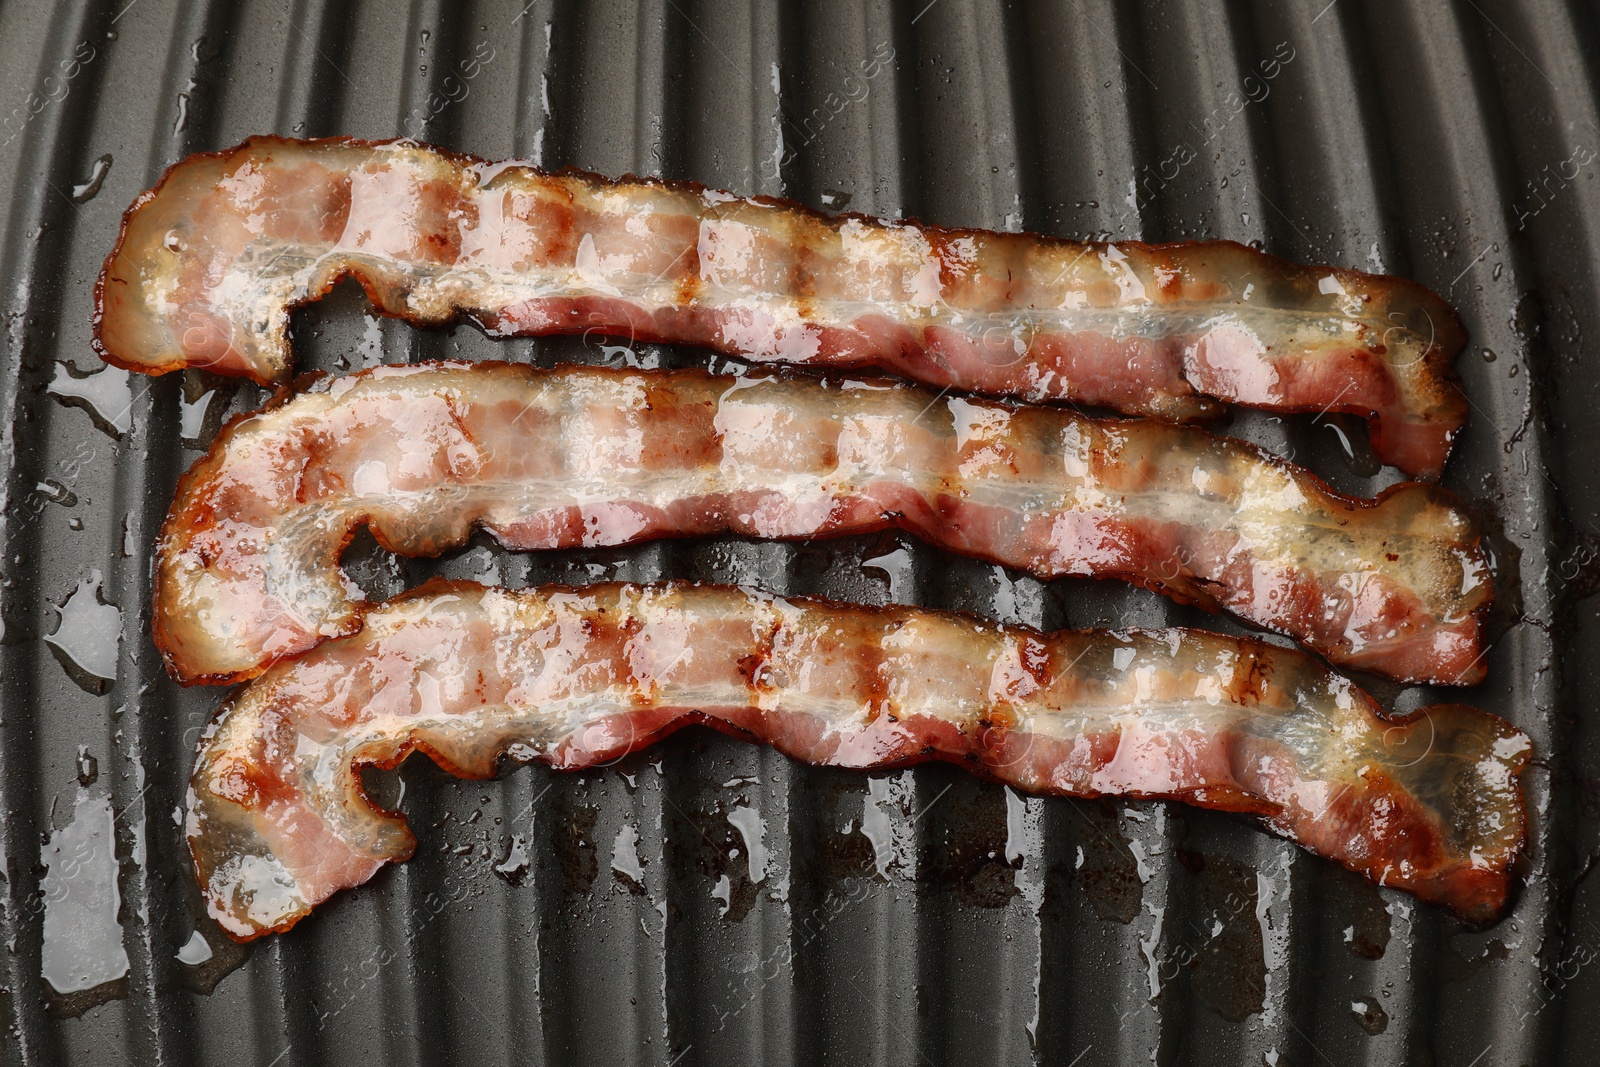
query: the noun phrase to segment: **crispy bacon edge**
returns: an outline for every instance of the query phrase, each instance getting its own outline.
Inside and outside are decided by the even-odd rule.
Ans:
[[[208,912],[238,941],[288,929],[337,891],[367,882],[384,864],[408,860],[417,844],[402,815],[375,807],[361,787],[361,766],[392,767],[418,750],[458,777],[491,778],[504,754],[570,771],[604,764],[694,722],[771,746],[802,762],[865,769],[895,768],[937,759],[1032,793],[1165,799],[1252,815],[1263,827],[1370,878],[1484,924],[1501,914],[1527,830],[1518,777],[1530,755],[1530,740],[1503,719],[1463,705],[1439,705],[1402,717],[1386,715],[1369,696],[1300,652],[1189,629],[1041,632],[923,608],[868,608],[689,583],[555,587],[517,592],[437,579],[369,613],[364,630],[274,668],[223,705],[200,740],[188,798],[185,830]]]
[[[1188,359],[1187,366],[1143,370],[1142,378],[1166,379],[1165,386],[1146,381],[1125,390],[1092,385],[1083,393],[1052,369],[1035,388],[971,379],[942,356],[930,340],[900,338],[896,345],[855,337],[842,346],[850,351],[806,361],[817,367],[876,366],[926,384],[1031,401],[1067,401],[1109,407],[1131,415],[1155,414],[1180,420],[1220,415],[1218,401],[1285,413],[1352,414],[1367,419],[1374,454],[1412,477],[1437,481],[1470,410],[1454,365],[1468,338],[1458,313],[1437,294],[1411,279],[1344,268],[1307,266],[1230,240],[1169,242],[1070,242],[1055,237],[929,225],[916,218],[886,220],[853,212],[825,214],[795,201],[763,195],[736,197],[691,181],[628,174],[614,179],[568,166],[552,175],[524,161],[491,162],[476,156],[405,139],[371,140],[349,137],[301,139],[258,134],[229,149],[193,154],[168,166],[157,183],[129,206],[95,285],[92,345],[103,361],[128,370],[156,375],[195,366],[217,373],[246,376],[267,387],[288,381],[293,363],[286,338],[273,368],[215,359],[193,362],[180,353],[154,359],[107,340],[116,311],[107,309],[107,284],[121,272],[138,274],[137,263],[121,263],[136,219],[186,169],[257,149],[336,145],[377,150],[398,145],[425,149],[461,168],[487,168],[492,174],[513,166],[544,176],[571,179],[605,191],[635,185],[779,209],[830,225],[851,221],[874,227],[912,227],[937,249],[970,238],[1025,238],[1040,244],[1102,252],[1112,248],[1149,260],[1157,277],[1176,276],[1192,257],[1211,251],[1250,258],[1264,274],[1318,288],[1329,279],[1356,302],[1397,305],[1377,341],[1349,348],[1346,374],[1328,374],[1290,362],[1268,373],[1288,381],[1298,400],[1240,395],[1241,381],[1262,374],[1255,363],[1235,365],[1226,352],[1219,361]],[[454,320],[470,319],[496,337],[600,332],[631,335],[636,340],[707,345],[729,354],[760,360],[781,359],[711,335],[690,314],[665,325],[623,301],[578,297],[564,315],[557,300],[527,301],[528,307],[478,309],[456,306]],[[1413,389],[1427,398],[1428,410],[1406,403],[1385,355],[1393,332],[1411,330],[1410,320],[1426,321],[1429,336],[1421,342],[1422,355],[1404,365],[1419,367]],[[349,267],[274,312],[286,326],[290,310],[319,300],[346,276],[358,279],[377,311],[419,325],[442,325],[440,318],[419,316],[386,300],[362,270]],[[1116,378],[1116,369],[1094,365],[1103,357],[1068,341],[1065,365],[1093,368],[1079,377]],[[963,341],[975,351],[987,342]],[[1161,362],[1147,353],[1142,362]]]

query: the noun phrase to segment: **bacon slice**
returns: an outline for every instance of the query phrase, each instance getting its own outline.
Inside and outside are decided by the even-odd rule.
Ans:
[[[941,758],[1033,793],[1161,798],[1254,815],[1268,828],[1383,884],[1403,888],[1478,922],[1499,914],[1526,830],[1517,780],[1531,745],[1510,723],[1467,706],[1436,706],[1399,721],[1383,715],[1371,698],[1303,653],[1196,630],[1038,632],[920,608],[873,609],[775,597],[730,587],[616,584],[516,592],[436,581],[369,613],[364,630],[274,668],[227,703],[202,739],[188,797],[187,836],[209,913],[240,941],[288,928],[336,891],[366,882],[384,863],[409,859],[417,842],[401,815],[375,809],[361,790],[360,766],[394,766],[417,749],[457,776],[487,779],[503,754],[571,770],[605,763],[694,721],[767,744],[805,763],[876,769]]]
[[[406,555],[437,555],[482,526],[512,550],[612,545],[659,537],[731,532],[765,538],[810,538],[896,526],[950,549],[1051,577],[1070,574],[1120,578],[1299,637],[1334,660],[1418,682],[1475,683],[1483,674],[1480,618],[1494,591],[1471,515],[1441,488],[1416,484],[1394,487],[1375,503],[1336,495],[1314,477],[1242,442],[1158,421],[1106,422],[1061,410],[943,397],[905,385],[567,367],[549,371],[498,363],[384,367],[332,380],[229,425],[183,479],[159,542],[154,620],[155,639],[179,681],[236,681],[360,625],[360,591],[339,571],[339,554],[363,522],[383,546]]]
[[[1065,400],[1181,419],[1217,414],[1220,401],[1284,411],[1338,411],[1368,416],[1375,454],[1415,476],[1437,478],[1468,409],[1451,366],[1466,340],[1457,316],[1442,300],[1415,282],[1331,268],[1298,266],[1231,242],[1078,244],[1032,235],[949,229],[852,215],[822,216],[787,201],[733,196],[691,184],[632,178],[614,182],[578,171],[549,176],[520,163],[491,164],[409,142],[303,141],[259,136],[232,150],[186,158],[131,207],[98,283],[97,351],[118,367],[155,373],[193,366],[273,384],[289,376],[288,310],[321,297],[342,277],[355,276],[381,312],[417,323],[444,323],[466,314],[496,336],[600,332],[703,345],[748,358],[834,367],[874,364],[932,385],[1033,400]]]

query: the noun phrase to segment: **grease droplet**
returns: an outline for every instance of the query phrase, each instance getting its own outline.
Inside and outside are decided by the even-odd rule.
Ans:
[[[740,834],[745,846],[745,852],[748,857],[749,877],[752,884],[759,885],[765,877],[768,860],[768,855],[764,840],[765,826],[758,809],[753,806],[736,806],[727,813],[726,819]]]
[[[881,571],[887,576],[889,601],[898,604],[908,603],[908,598],[914,594],[914,566],[910,553],[902,546],[882,555],[869,559],[863,560],[861,566]]]
[[[88,412],[97,427],[112,437],[119,438],[130,429],[133,398],[130,372],[111,366],[104,366],[100,370],[84,374],[67,362],[56,362],[52,380],[46,390],[68,405],[78,407]]]
[[[213,952],[208,942],[197,929],[179,950],[175,957],[182,963],[192,966],[203,964],[212,958]]]
[[[732,892],[730,877],[725,873],[720,876],[712,891],[712,896],[720,905],[719,918],[726,918],[731,910]]]
[[[620,827],[614,842],[611,868],[616,875],[629,881],[640,888],[644,887],[644,875],[643,866],[637,849],[639,838],[638,830],[633,825],[625,824]]]
[[[514,886],[520,886],[530,867],[531,863],[525,840],[519,834],[513,834],[510,839],[506,857],[492,869]]]
[[[205,429],[206,422],[213,400],[217,395],[217,390],[210,390],[202,394],[191,402],[188,398],[180,395],[180,436],[186,442],[199,442]]]
[[[101,588],[102,576],[97,568],[89,578],[81,581],[57,608],[60,618],[55,632],[44,639],[68,673],[83,689],[98,695],[116,678],[119,645],[122,634],[122,620],[119,608],[104,601]]]
[[[1386,1032],[1390,1017],[1374,997],[1350,1002],[1350,1009],[1358,1024],[1370,1035],[1375,1036]]]
[[[71,198],[74,203],[83,204],[93,199],[100,190],[113,161],[113,156],[108,153],[99,157],[93,164],[87,182],[72,186]]]
[[[41,975],[58,994],[77,993],[124,977],[129,969],[129,960],[122,942],[122,930],[117,918],[120,902],[114,846],[114,818],[109,797],[95,797],[79,792],[70,824],[54,833],[41,850],[41,861],[47,869],[40,887],[44,896]]]
[[[77,780],[81,786],[87,787],[95,782],[98,776],[97,760],[89,753],[87,746],[79,745],[77,760]]]
[[[55,479],[47,478],[36,484],[36,491],[50,501],[70,508],[77,505],[78,499],[72,491]]]

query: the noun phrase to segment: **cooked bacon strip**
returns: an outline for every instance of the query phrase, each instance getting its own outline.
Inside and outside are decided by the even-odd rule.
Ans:
[[[436,581],[368,614],[364,630],[274,668],[227,703],[201,742],[188,800],[187,835],[209,913],[240,941],[289,927],[337,891],[366,882],[384,863],[409,859],[417,844],[403,817],[375,809],[362,791],[359,766],[393,766],[418,749],[458,777],[489,778],[502,754],[572,770],[605,763],[694,721],[767,744],[805,763],[876,769],[941,758],[1033,793],[1161,798],[1254,815],[1268,828],[1383,884],[1402,888],[1478,922],[1499,914],[1525,830],[1517,777],[1529,754],[1528,738],[1500,718],[1460,705],[1435,706],[1402,721],[1384,717],[1370,697],[1301,652],[1195,630],[1038,632],[925,609],[853,607],[714,586],[616,584],[516,592]]]
[[[750,358],[833,367],[873,364],[936,386],[1035,400],[1066,400],[1182,419],[1217,414],[1220,401],[1284,411],[1337,411],[1369,416],[1376,455],[1415,476],[1437,478],[1468,409],[1451,367],[1465,340],[1458,318],[1437,296],[1411,281],[1330,268],[1298,266],[1231,242],[1078,244],[1032,235],[949,229],[849,215],[823,216],[786,201],[732,196],[691,184],[570,172],[549,176],[521,164],[491,164],[409,142],[304,141],[261,136],[227,152],[190,156],[133,205],[98,284],[97,351],[119,367],[157,373],[194,365],[271,384],[289,376],[288,310],[323,296],[341,277],[354,275],[381,312],[417,323],[443,323],[465,314],[496,336],[607,332],[656,341],[694,343]]]
[[[809,538],[897,526],[947,548],[1051,577],[1072,574],[1120,578],[1296,636],[1334,660],[1413,681],[1470,684],[1483,676],[1480,614],[1492,599],[1492,585],[1472,517],[1442,489],[1416,484],[1394,487],[1375,503],[1338,496],[1314,477],[1243,442],[1157,421],[1104,422],[1067,411],[943,397],[905,385],[567,367],[550,371],[496,362],[383,367],[318,383],[306,392],[231,424],[181,482],[158,547],[154,627],[157,643],[179,681],[233,682],[360,625],[359,592],[338,568],[339,554],[362,522],[386,548],[407,555],[437,555],[482,526],[513,550],[614,545],[658,537],[732,532],[766,538]]]

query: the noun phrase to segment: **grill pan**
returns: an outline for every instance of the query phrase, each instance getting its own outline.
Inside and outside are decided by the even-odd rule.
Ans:
[[[1600,458],[1592,447],[1600,364],[1582,352],[1600,316],[1600,26],[1593,6],[1552,0],[1316,0],[1306,3],[931,0],[742,4],[702,0],[338,3],[331,0],[22,0],[0,7],[0,188],[6,189],[0,430],[5,465],[0,648],[0,1061],[23,1064],[595,1063],[1534,1064],[1591,1062],[1600,1027],[1600,900],[1587,876],[1600,849],[1600,749],[1591,725],[1600,651]],[[422,842],[417,858],[330,902],[290,934],[239,948],[202,919],[177,821],[196,736],[222,694],[170,683],[148,638],[150,546],[179,476],[228,415],[259,406],[265,391],[198,373],[151,379],[104,371],[89,347],[92,284],[124,208],[174,160],[263,133],[418,138],[481,156],[682,178],[832,209],[1079,237],[1245,240],[1294,259],[1413,276],[1459,307],[1473,339],[1459,364],[1474,410],[1444,481],[1483,512],[1501,596],[1487,683],[1459,695],[1528,731],[1540,757],[1525,779],[1533,831],[1513,911],[1478,931],[1224,816],[1173,805],[1027,798],[937,765],[877,776],[806,767],[696,727],[596,773],[517,768],[490,783],[457,782],[418,757],[370,785],[406,811]],[[886,534],[796,545],[719,539],[519,556],[482,541],[440,560],[391,560],[368,540],[351,547],[347,569],[375,596],[439,575],[511,584],[686,578],[751,583],[779,593],[959,608],[1038,626],[1232,624],[1111,582],[1036,581]],[[352,285],[294,317],[299,367],[337,372],[374,363],[454,357],[729,368],[702,352],[599,336],[492,342],[470,327],[424,332],[374,317]],[[1356,422],[1238,413],[1223,428],[1306,463],[1341,490],[1371,495],[1397,479],[1373,463]],[[1384,701],[1407,710],[1453,694],[1363,681]]]

